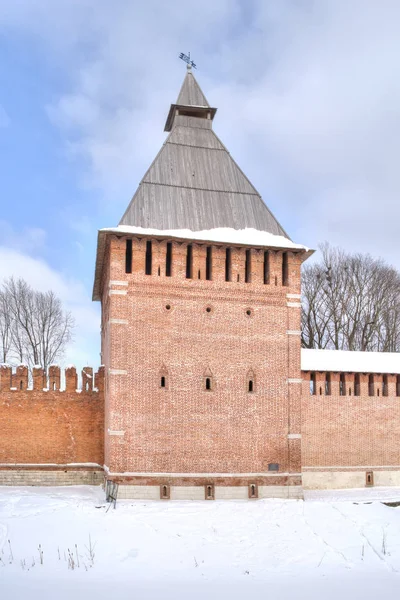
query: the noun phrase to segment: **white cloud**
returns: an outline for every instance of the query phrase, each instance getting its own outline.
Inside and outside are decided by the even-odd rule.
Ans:
[[[53,290],[62,302],[64,309],[70,310],[76,320],[76,328],[74,334],[74,343],[68,348],[63,364],[74,363],[79,369],[88,364],[91,364],[96,367],[100,361],[99,353],[100,345],[99,318],[99,305],[92,302],[83,285],[79,280],[67,277],[52,268],[42,259],[34,258],[23,252],[15,249],[0,246],[0,282],[7,277],[22,277],[35,289],[42,291]]]
[[[38,228],[26,227],[21,231],[17,231],[6,221],[0,219],[0,236],[1,244],[6,247],[21,250],[30,253],[35,253],[41,251],[45,246],[47,236],[45,230]]]
[[[164,140],[163,127],[170,101],[175,101],[184,72],[176,54],[190,49],[199,67],[197,76],[210,102],[219,108],[215,125],[217,132],[296,241],[312,246],[325,239],[350,249],[368,251],[400,265],[400,243],[396,225],[400,217],[400,171],[397,164],[400,153],[400,81],[398,77],[400,50],[400,4],[395,0],[328,0],[324,2],[276,2],[231,0],[194,2],[152,0],[146,3],[128,3],[118,0],[111,4],[90,0],[37,0],[34,10],[29,0],[22,0],[0,10],[0,21],[33,37],[48,49],[67,77],[66,91],[47,108],[52,122],[62,129],[70,157],[86,167],[86,185],[98,186],[107,202],[115,207],[115,222],[106,222],[103,226],[115,226],[143,174]]]

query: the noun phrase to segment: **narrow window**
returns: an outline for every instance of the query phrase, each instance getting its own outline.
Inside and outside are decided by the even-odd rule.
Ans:
[[[360,374],[358,373],[357,372],[354,376],[354,396],[360,396]]]
[[[289,284],[288,271],[288,255],[285,251],[282,255],[282,285],[284,286],[288,286]]]
[[[385,373],[383,376],[382,383],[382,392],[383,396],[387,397],[388,395],[388,377]]]
[[[186,278],[187,278],[191,279],[193,275],[193,251],[192,246],[190,243],[187,247],[186,264]]]
[[[167,277],[171,277],[172,273],[172,244],[171,242],[167,242],[166,251],[166,267],[165,274]]]
[[[351,387],[349,387],[348,395],[351,396],[352,390],[351,392]]]
[[[146,244],[145,265],[145,274],[147,275],[151,275],[152,273],[152,242],[147,240]]]
[[[325,395],[331,395],[331,373],[326,373],[325,378]]]
[[[374,485],[373,472],[371,471],[367,471],[366,474],[366,486],[369,487]]]
[[[86,383],[86,391],[89,391],[89,383]],[[55,383],[54,385],[54,389],[57,389],[55,387]]]
[[[270,282],[270,255],[269,251],[265,251],[264,254],[264,284],[269,284]]]
[[[205,488],[205,499],[208,500],[213,500],[214,498],[214,485],[206,485]]]
[[[20,384],[20,390],[24,389],[23,388],[23,383],[21,379]]]
[[[201,277],[201,272],[199,268],[198,273],[198,278],[200,281]]]
[[[211,390],[211,379],[212,378],[208,377],[206,379],[206,390]]]
[[[369,396],[373,396],[375,395],[374,384],[374,375],[372,374],[369,375],[368,386],[368,390]]]
[[[340,396],[345,396],[346,394],[346,385],[345,374],[341,372],[340,377],[339,388],[339,392]]]
[[[310,374],[310,395],[316,395],[316,376],[315,372]]]
[[[160,488],[160,498],[163,499],[170,499],[170,487],[167,485],[161,485]]]
[[[166,380],[165,376],[161,376],[161,388],[165,388],[166,386]]]
[[[210,245],[206,250],[206,280],[212,280],[212,248]]]
[[[258,488],[257,484],[250,484],[249,487],[249,498],[257,498],[258,496]]]
[[[125,264],[125,272],[128,273],[132,273],[132,240],[127,238],[126,243]]]
[[[400,375],[397,375],[396,380],[396,396],[399,397],[400,397]]]
[[[231,248],[226,248],[225,267],[225,281],[230,282],[231,280]]]
[[[251,250],[247,248],[245,256],[245,280],[246,284],[251,282]]]
[[[248,383],[248,390],[251,394],[254,390],[254,387],[253,380],[250,379]]]
[[[160,265],[158,268],[158,276],[160,276],[161,272]]]

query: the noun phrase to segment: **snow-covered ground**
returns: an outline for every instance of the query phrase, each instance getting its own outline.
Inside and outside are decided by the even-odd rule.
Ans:
[[[397,594],[400,587],[400,509],[386,506],[373,498],[400,499],[400,490],[369,490],[328,493],[308,493],[306,501],[278,500],[204,502],[157,502],[119,501],[115,510],[105,503],[102,489],[93,487],[55,488],[3,488],[0,493],[0,598],[41,600],[54,599],[108,600],[117,598],[177,600],[183,598],[198,600],[251,598],[264,599],[370,599],[387,594]]]

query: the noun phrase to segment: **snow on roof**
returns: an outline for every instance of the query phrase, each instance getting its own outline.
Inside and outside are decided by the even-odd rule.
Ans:
[[[340,350],[301,349],[301,370],[306,371],[354,372],[367,373],[389,373],[400,374],[400,353],[378,352],[348,351]]]
[[[232,244],[240,244],[254,246],[260,246],[290,249],[309,250],[306,246],[300,244],[296,244],[286,237],[250,228],[238,230],[231,228],[216,228],[209,230],[194,231],[187,229],[181,229],[163,230],[126,225],[120,225],[113,228],[106,228],[99,230],[102,232],[108,232],[143,235],[161,236],[171,238],[201,240]]]

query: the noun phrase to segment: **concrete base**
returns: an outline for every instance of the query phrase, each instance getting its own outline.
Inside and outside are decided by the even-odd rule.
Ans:
[[[0,470],[0,486],[58,486],[81,485],[101,485],[104,481],[104,472],[101,470],[47,470],[21,469],[15,470],[8,469],[4,470]]]
[[[374,470],[377,468],[369,467],[362,470],[330,470],[310,471],[304,471],[302,475],[303,487],[306,490],[350,489],[351,488],[359,488],[366,487],[366,472],[372,471],[374,486],[396,487],[400,485],[400,470]]]
[[[124,485],[120,484],[118,490],[118,499],[160,500],[160,485]],[[303,499],[303,491],[301,486],[258,486],[258,498]],[[196,486],[170,486],[170,500],[193,500],[200,501],[205,500],[205,488],[201,485]],[[248,486],[215,486],[214,495],[216,500],[249,500],[249,495]]]

